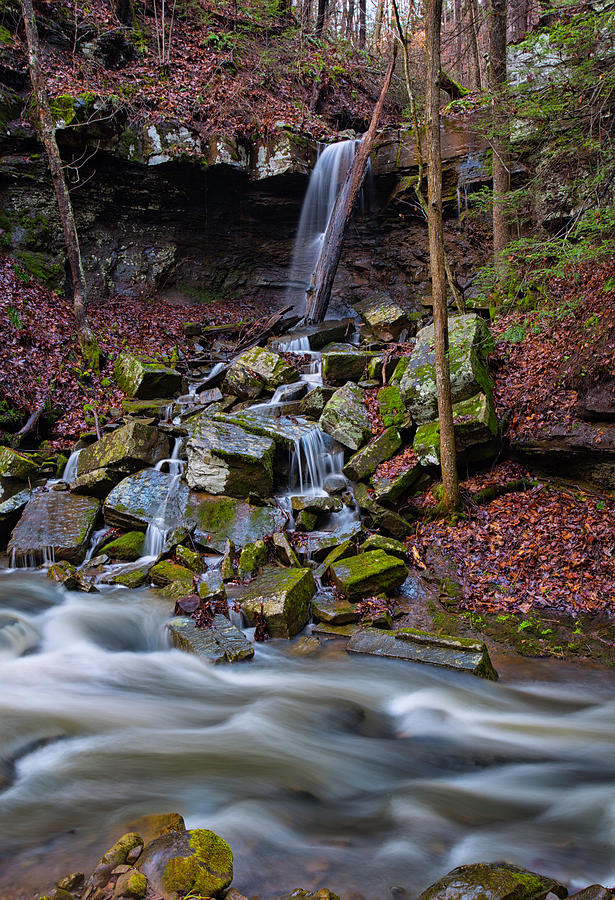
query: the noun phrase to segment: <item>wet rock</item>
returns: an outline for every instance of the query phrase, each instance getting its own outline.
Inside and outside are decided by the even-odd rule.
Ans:
[[[363,598],[382,593],[389,594],[400,588],[408,575],[408,567],[398,558],[387,554],[380,550],[375,550],[365,553],[361,553],[356,556],[337,561],[330,566],[331,579],[339,591],[351,602],[355,602]]]
[[[368,444],[352,456],[344,466],[343,471],[348,478],[354,481],[360,481],[370,476],[381,463],[391,458],[402,447],[402,441],[398,430],[394,427],[390,427]]]
[[[260,566],[264,565],[267,559],[267,549],[264,541],[260,540],[255,542],[247,544],[242,550],[239,558],[238,571],[239,578],[251,577],[256,573]]]
[[[216,570],[210,570],[205,573],[198,586],[198,595],[204,600],[216,602],[220,600],[226,600],[226,589],[220,571]]]
[[[139,871],[146,876],[153,892],[163,900],[178,900],[189,892],[207,897],[220,898],[231,883],[233,875],[233,854],[228,844],[212,831],[201,829],[185,832],[168,833],[150,842],[144,850],[138,866]]]
[[[354,521],[332,532],[312,534],[306,537],[306,543],[297,545],[297,552],[301,559],[308,558],[321,563],[328,555],[332,551],[347,540],[360,535],[363,529],[360,522]]]
[[[196,524],[194,535],[195,541],[207,549],[224,552],[227,539],[238,548],[262,539],[266,536],[281,530],[284,526],[285,520],[284,514],[278,507],[256,506],[228,497],[211,497],[205,494],[194,494],[189,497],[186,513],[189,521]]]
[[[550,891],[560,898],[567,897],[567,889],[561,884],[552,879],[504,862],[478,863],[457,867],[420,894],[417,900],[471,900],[543,900]]]
[[[242,399],[255,399],[264,390],[273,391],[281,385],[300,381],[299,372],[288,364],[283,358],[273,351],[260,347],[255,347],[239,355],[231,365],[226,375],[223,386],[224,392],[232,394]]]
[[[227,539],[224,544],[223,553],[223,557],[220,569],[220,574],[223,581],[233,580],[235,576],[234,568],[233,564],[235,557],[236,550],[235,545],[231,540]]]
[[[140,873],[135,869],[130,869],[118,877],[115,887],[113,895],[114,900],[141,900],[145,897],[147,890],[147,880],[145,876]]]
[[[143,532],[139,531],[131,531],[105,544],[101,547],[101,551],[111,558],[129,562],[137,560],[142,556],[145,542],[145,536]]]
[[[614,892],[598,884],[587,886],[587,887],[569,896],[569,900],[613,900]]]
[[[41,562],[45,553],[57,560],[66,560],[74,564],[79,564],[84,560],[90,538],[100,510],[100,503],[96,498],[76,496],[67,493],[50,492],[34,494],[26,506],[21,518],[13,530],[7,549],[10,556],[14,555],[17,560]]]
[[[390,342],[398,339],[402,331],[408,328],[409,322],[407,315],[392,299],[388,294],[382,292],[374,294],[354,305],[355,309],[369,327],[376,338],[385,342]]]
[[[72,564],[66,561],[61,561],[51,565],[47,571],[47,578],[62,585],[68,590],[73,590],[77,588],[78,582],[77,570]]]
[[[252,583],[240,597],[240,606],[250,625],[254,625],[262,603],[269,636],[274,637],[291,638],[304,628],[309,620],[310,601],[316,590],[311,570],[306,568],[279,569],[266,568]]]
[[[135,589],[143,586],[149,583],[150,579],[149,574],[151,566],[141,566],[136,568],[114,574],[110,579],[110,583],[117,585],[123,586],[130,589]]]
[[[320,650],[320,640],[316,637],[310,635],[306,635],[301,637],[290,647],[289,652],[299,657],[312,655]]]
[[[5,447],[0,447],[0,476],[7,478],[12,478],[27,481],[37,476],[39,469],[38,465],[27,455]]]
[[[355,486],[354,495],[357,503],[362,512],[370,519],[375,526],[400,541],[411,532],[412,528],[409,522],[396,512],[381,505],[370,496],[367,486],[361,483]]]
[[[180,832],[186,831],[185,822],[182,815],[176,813],[170,813],[166,814],[153,814],[142,816],[137,819],[130,822],[129,826],[132,831],[138,833],[143,839],[146,844],[155,838],[167,833],[175,831]]]
[[[415,494],[421,491],[432,478],[421,463],[416,463],[401,474],[393,477],[375,474],[371,477],[370,482],[374,490],[374,499],[378,502],[393,504],[405,498],[411,494]]]
[[[484,320],[474,313],[449,318],[449,355],[452,401],[456,403],[469,398],[480,392],[492,395],[493,384],[485,363],[485,358],[494,343]],[[420,330],[406,369],[400,382],[400,390],[406,406],[419,425],[437,419],[437,399],[435,379],[435,357],[433,324]]]
[[[300,566],[299,560],[288,538],[284,532],[280,531],[273,534],[273,546],[276,556],[283,566],[298,567]]]
[[[294,512],[298,512],[305,510],[324,513],[339,512],[344,507],[341,499],[336,497],[302,496],[293,496],[291,499],[291,506]]]
[[[320,428],[344,446],[352,450],[358,450],[370,438],[371,430],[362,389],[349,382],[337,390],[325,407],[319,421]]]
[[[204,571],[204,564],[200,554],[180,544],[175,549],[175,555],[179,563],[193,572],[199,574]]]
[[[372,534],[361,545],[359,549],[362,553],[374,550],[381,550],[389,555],[397,557],[405,561],[408,557],[408,551],[405,545],[401,542],[386,536],[377,534]]]
[[[12,496],[0,502],[0,547],[5,546],[11,531],[19,519],[21,514],[29,501],[32,494],[30,488],[19,491]]]
[[[145,469],[123,479],[112,491],[105,500],[103,509],[106,524],[125,530],[145,530],[150,523],[155,520],[160,511],[161,501],[167,494],[174,477],[153,469]],[[172,503],[168,505],[166,516],[168,528],[172,528],[186,525],[186,509],[189,491],[187,486],[180,481]]]
[[[337,494],[346,490],[347,486],[346,480],[342,475],[332,474],[325,477],[322,486],[325,491],[330,494]]]
[[[83,873],[79,872],[74,872],[64,877],[58,881],[58,888],[68,891],[74,891],[79,890],[85,881],[85,877]]]
[[[283,900],[340,900],[339,896],[327,889],[324,888],[314,892],[301,889],[296,889],[286,896]]]
[[[150,571],[150,578],[153,583],[158,586],[163,587],[174,582],[181,582],[186,585],[187,593],[192,587],[194,574],[191,570],[169,560],[163,560],[152,567]]]
[[[318,350],[330,343],[342,340],[353,326],[350,318],[340,320],[329,320],[309,326],[299,328],[290,333],[272,338],[268,342],[272,350],[302,353],[302,340],[307,340],[310,350]]]
[[[326,405],[336,391],[333,387],[321,386],[317,386],[302,399],[300,405],[301,412],[307,416],[314,419],[319,419]]]
[[[198,627],[193,619],[189,617],[177,617],[172,619],[166,624],[174,647],[195,654],[209,662],[217,663],[226,662],[236,662],[252,658],[254,654],[254,648],[252,644],[241,631],[237,628],[223,615],[215,615],[212,627]]]
[[[125,475],[125,473],[110,467],[102,467],[77,477],[71,485],[71,492],[104,499]]]
[[[333,385],[343,385],[349,381],[354,382],[360,381],[366,374],[370,360],[379,354],[372,352],[360,351],[350,345],[349,348],[328,350],[322,354],[322,377],[326,384]]]
[[[453,405],[453,421],[455,433],[455,442],[459,461],[467,463],[477,463],[492,459],[499,450],[499,428],[492,399],[484,394],[479,394],[469,399]],[[418,426],[413,445],[419,461],[424,465],[440,465],[440,431],[438,420]]]
[[[323,591],[317,594],[312,601],[312,612],[315,619],[324,622],[335,625],[341,625],[353,623],[358,621],[358,614],[355,606],[348,601],[337,596],[332,592]]]
[[[125,352],[119,355],[114,366],[115,379],[119,387],[127,396],[145,400],[150,400],[162,397],[171,397],[181,390],[182,380],[180,373],[160,363],[149,362],[141,360],[129,353]]]
[[[316,527],[318,517],[316,513],[305,510],[301,510],[295,517],[295,530],[301,532],[312,532]]]
[[[137,400],[124,398],[121,402],[121,410],[128,416],[133,416],[138,418],[151,417],[158,419],[164,419],[167,417],[169,408],[172,407],[173,400],[169,398],[158,398],[147,400]]]
[[[337,561],[357,554],[357,549],[355,541],[351,539],[347,539],[329,552],[315,572],[316,577],[322,580],[327,573],[330,566]]]
[[[274,442],[277,448],[286,452],[295,448],[298,441],[305,436],[314,431],[315,427],[313,423],[301,417],[293,416],[273,416],[259,413],[249,410],[244,412],[219,414],[215,416],[216,421],[228,422],[241,427],[251,434],[269,438]]]
[[[202,421],[187,443],[188,463],[185,478],[191,488],[206,491],[211,494],[223,494],[238,497],[247,497],[251,491],[266,496],[271,493],[273,480],[273,460],[274,442],[269,438],[252,434],[234,424],[212,420]]]
[[[122,836],[101,858],[87,882],[83,900],[88,899],[97,889],[103,887],[108,883],[111,873],[117,866],[125,864],[133,859],[135,854],[139,855],[143,847],[143,840],[135,831]]]
[[[436,635],[410,628],[405,628],[395,632],[366,628],[352,637],[347,647],[348,652],[400,659],[463,671],[491,680],[497,680],[497,675],[494,670],[485,644],[469,639]]]
[[[170,446],[168,437],[156,428],[133,420],[82,450],[78,460],[77,473],[79,477],[98,469],[113,469],[122,474],[127,475],[149,466],[153,466],[159,461],[168,457],[170,453]]]
[[[338,638],[348,640],[351,636],[355,634],[360,630],[361,626],[357,624],[335,625],[323,622],[319,622],[312,626],[312,634],[328,638]]]

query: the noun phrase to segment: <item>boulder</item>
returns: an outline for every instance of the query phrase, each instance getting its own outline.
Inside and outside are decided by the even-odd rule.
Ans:
[[[360,535],[363,529],[361,522],[354,520],[330,532],[306,535],[305,545],[298,544],[296,549],[300,558],[321,562],[336,548],[346,541]]]
[[[431,479],[424,466],[417,462],[400,474],[396,476],[381,475],[375,474],[371,477],[370,482],[374,491],[374,499],[379,503],[396,503],[410,494],[419,492]]]
[[[311,570],[306,568],[279,569],[269,567],[258,576],[240,597],[241,608],[250,625],[256,625],[256,617],[260,611],[262,605],[269,635],[273,637],[292,638],[303,629],[309,620],[310,612],[310,601],[316,589]]]
[[[222,494],[238,497],[246,497],[252,492],[266,496],[271,493],[273,480],[273,459],[274,443],[271,438],[255,435],[231,423],[211,420],[202,422],[187,443],[187,458],[186,480],[191,488],[205,491],[213,495]]]
[[[345,477],[342,475],[333,473],[326,476],[323,481],[322,486],[325,491],[330,494],[337,494],[346,490],[348,486]]]
[[[110,468],[124,475],[130,474],[146,467],[153,466],[161,460],[170,457],[170,446],[168,437],[155,427],[136,421],[132,421],[127,424],[105,436],[100,440],[83,449],[79,456],[77,470],[78,477],[96,470]]]
[[[20,520],[13,530],[7,549],[10,557],[22,562],[40,563],[44,557],[53,560],[66,560],[76,565],[84,561],[90,537],[95,525],[100,509],[100,501],[94,498],[71,495],[70,493],[53,491],[45,493],[35,493],[27,504]]]
[[[144,840],[146,844],[158,837],[164,834],[174,831],[184,832],[186,829],[184,818],[178,813],[165,813],[163,814],[148,814],[131,821],[128,826],[132,832],[138,833]]]
[[[301,400],[300,407],[301,412],[307,416],[314,419],[318,419],[322,413],[324,408],[335,392],[334,387],[318,386],[312,390]]]
[[[174,402],[170,399],[160,398],[145,400],[125,399],[121,400],[121,408],[125,415],[139,418],[148,417],[152,417],[158,419],[165,419],[169,416],[169,412],[172,408]]]
[[[319,421],[319,427],[345,447],[355,451],[364,445],[371,435],[371,430],[364,398],[363,391],[357,386],[349,382],[336,391],[324,409]]]
[[[295,330],[290,333],[269,339],[268,343],[272,350],[301,353],[308,349],[318,350],[330,343],[342,340],[350,329],[352,331],[352,320],[347,318],[342,320],[329,320],[309,326],[304,326]]]
[[[194,619],[187,617],[177,617],[170,620],[167,624],[173,646],[181,650],[195,654],[207,661],[215,663],[226,662],[236,662],[252,658],[254,654],[254,646],[243,633],[224,616],[219,614],[214,617],[213,624],[209,627],[198,627]]]
[[[379,390],[377,396],[377,403],[381,418],[386,428],[393,426],[400,428],[409,428],[412,424],[412,419],[406,408],[398,385],[389,384]]]
[[[476,463],[486,461],[493,458],[499,450],[499,427],[492,399],[488,395],[478,394],[470,399],[453,405],[453,420],[458,461],[466,463]],[[414,439],[413,446],[419,460],[424,465],[440,465],[440,429],[438,420],[418,426]]]
[[[188,548],[180,544],[175,549],[175,555],[179,563],[193,572],[199,574],[203,572],[205,567],[202,559],[199,553]]]
[[[19,519],[21,514],[29,501],[32,494],[31,489],[27,488],[14,494],[0,503],[0,548],[4,547],[13,528]]]
[[[147,888],[147,881],[146,877],[135,869],[131,868],[126,872],[120,874],[116,883],[113,896],[114,900],[141,900],[146,896]]]
[[[408,551],[405,544],[392,538],[377,534],[372,534],[361,544],[359,550],[363,553],[373,550],[381,550],[389,555],[398,557],[400,559],[407,560],[408,556]]]
[[[278,559],[283,566],[298,567],[300,566],[299,560],[285,532],[280,531],[273,534],[273,549]]]
[[[67,561],[60,561],[51,565],[47,571],[47,578],[63,586],[68,590],[73,590],[77,588],[78,583],[77,568]]]
[[[471,639],[435,635],[412,628],[403,628],[396,632],[367,628],[355,634],[349,642],[346,649],[351,653],[374,655],[417,662],[462,671],[491,680],[497,680],[497,675],[494,670],[485,644]]]
[[[380,435],[352,456],[344,466],[343,471],[348,478],[354,481],[360,481],[371,475],[381,463],[391,458],[402,447],[402,441],[398,430],[394,427],[389,427]]]
[[[228,539],[238,549],[249,543],[253,543],[284,528],[285,518],[283,511],[279,507],[257,506],[228,497],[215,497],[204,494],[191,494],[188,499],[186,514],[188,521],[195,524],[194,540],[205,549],[210,549],[223,553]]]
[[[226,590],[221,572],[215,569],[206,572],[203,577],[198,586],[198,595],[204,600],[216,602],[220,600],[226,600]]]
[[[339,560],[355,555],[357,551],[355,540],[348,539],[332,549],[325,557],[315,572],[316,577],[322,580],[331,565]]]
[[[478,863],[456,867],[441,879],[424,890],[416,900],[543,900],[550,892],[561,898],[565,898],[568,892],[565,886],[551,878],[524,869],[505,862]]]
[[[367,368],[370,360],[379,354],[375,352],[360,351],[349,345],[349,348],[328,350],[322,354],[322,376],[325,383],[332,385],[342,385],[350,381],[355,382],[361,380],[367,372]]]
[[[366,485],[361,483],[355,486],[354,496],[359,507],[367,516],[377,528],[384,530],[393,537],[399,540],[407,536],[412,530],[410,523],[403,517],[396,512],[381,505],[371,496]]]
[[[139,856],[143,847],[143,839],[136,833],[132,832],[124,835],[102,856],[91,875],[86,884],[85,896],[88,897],[94,890],[106,886],[113,871],[116,867],[134,862]]]
[[[131,531],[105,544],[100,548],[102,552],[111,558],[126,561],[135,561],[141,557],[143,553],[145,538],[144,533],[140,531]]]
[[[185,587],[187,594],[191,591],[194,577],[194,573],[189,569],[170,560],[162,560],[152,567],[149,574],[152,583],[160,587],[163,587],[175,582],[181,582]]]
[[[317,522],[317,514],[304,509],[304,510],[299,511],[295,518],[295,530],[301,532],[311,532],[316,528]]]
[[[385,342],[397,341],[401,332],[409,327],[409,319],[405,313],[392,299],[388,294],[381,292],[372,295],[358,303],[354,304],[354,308],[369,327],[376,338]]]
[[[291,497],[291,505],[293,512],[299,512],[303,510],[314,512],[328,513],[341,511],[343,507],[342,501],[339,497],[321,496],[306,496],[302,495]]]
[[[298,382],[300,378],[299,372],[291,366],[278,354],[270,350],[260,347],[255,347],[240,354],[233,362],[226,375],[223,386],[223,390],[242,399],[255,399],[264,390],[273,391],[281,385]]]
[[[0,476],[4,478],[9,478],[27,481],[34,478],[38,475],[39,467],[29,456],[6,447],[2,446],[0,449]]]
[[[247,544],[242,550],[239,558],[238,569],[238,576],[241,578],[252,577],[257,571],[267,560],[267,548],[263,539],[255,542]]]
[[[344,599],[329,591],[321,591],[312,601],[312,612],[315,619],[321,621],[335,625],[342,625],[356,622],[358,618],[355,605]]]
[[[162,397],[171,397],[181,390],[182,380],[180,373],[160,363],[141,360],[127,352],[123,352],[117,358],[114,367],[115,380],[120,388],[127,396],[145,400],[151,400]]]
[[[485,358],[492,346],[492,339],[484,320],[474,313],[449,318],[449,356],[452,402],[456,403],[469,398],[480,392],[492,395],[493,384],[485,363]],[[436,419],[438,414],[435,372],[434,330],[432,325],[420,330],[417,335],[417,341],[400,382],[400,390],[406,406],[418,424],[423,424]]]
[[[152,841],[146,846],[136,868],[148,879],[151,890],[162,900],[178,900],[188,894],[220,899],[233,879],[233,856],[230,846],[214,832],[202,828],[186,832],[170,832]]]
[[[352,602],[381,593],[389,594],[395,592],[404,582],[408,575],[408,568],[398,557],[389,555],[380,550],[375,550],[365,553],[360,553],[356,556],[337,561],[330,565],[331,578],[335,586],[343,596]]]
[[[109,583],[122,586],[131,589],[135,589],[144,586],[150,582],[149,573],[152,566],[149,565],[126,569],[118,573],[112,575]]]
[[[103,467],[91,471],[77,477],[71,485],[71,492],[104,499],[126,474],[112,467]]]
[[[272,416],[251,410],[246,411],[216,414],[214,418],[219,422],[230,423],[240,427],[254,435],[259,435],[272,440],[278,449],[285,451],[294,449],[298,441],[315,430],[314,423],[302,417],[292,416]]]
[[[159,513],[162,502],[167,495],[171,484],[175,484],[176,491],[172,503],[167,505],[166,518],[169,527],[177,527],[186,525],[186,508],[188,501],[188,487],[182,482],[176,485],[174,476],[152,469],[145,469],[123,479],[106,498],[103,508],[105,520],[108,525],[126,530],[145,530],[150,523],[154,521]]]

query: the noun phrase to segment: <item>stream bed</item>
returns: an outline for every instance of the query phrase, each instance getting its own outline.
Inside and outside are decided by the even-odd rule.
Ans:
[[[189,827],[211,827],[231,844],[235,855],[235,888],[268,898],[278,891],[326,886],[347,898],[355,891],[368,900],[414,895],[455,865],[474,861],[505,859],[558,878],[573,888],[597,881],[610,886],[615,880],[615,674],[594,668],[533,661],[498,660],[499,683],[409,663],[349,657],[335,645],[326,645],[316,657],[299,658],[285,640],[258,645],[253,663],[215,667],[169,647],[164,626],[170,607],[150,591],[113,590],[93,595],[65,592],[36,571],[0,574],[0,786],[0,897],[32,898],[66,872],[92,868],[101,853],[142,814],[178,811]]]

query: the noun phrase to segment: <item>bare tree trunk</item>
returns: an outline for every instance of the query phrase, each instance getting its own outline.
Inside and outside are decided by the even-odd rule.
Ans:
[[[374,110],[369,128],[363,138],[357,154],[344,183],[336,199],[323,240],[322,248],[306,298],[306,319],[312,322],[321,322],[324,318],[328,307],[331,291],[339,263],[345,231],[351,216],[354,204],[362,184],[385,99],[391,80],[396,57],[395,47],[385,78],[379,99]]]
[[[113,5],[119,21],[128,26],[132,26],[135,20],[135,16],[133,4],[133,0],[114,0]]]
[[[365,48],[366,44],[366,0],[359,0],[359,48]]]
[[[98,367],[98,347],[88,322],[86,311],[87,301],[87,290],[81,257],[78,237],[70,195],[64,175],[62,163],[55,135],[55,125],[50,110],[45,84],[40,62],[40,47],[33,5],[33,0],[21,0],[28,48],[29,70],[36,103],[41,136],[48,158],[50,173],[56,194],[73,284],[73,307],[78,335],[82,351],[92,366]]]
[[[509,225],[506,201],[510,186],[509,161],[508,149],[509,145],[509,126],[506,109],[506,96],[507,62],[506,58],[507,38],[507,0],[491,0],[489,23],[489,87],[492,97],[493,130],[494,134],[492,143],[493,201],[493,240],[494,262],[497,271],[502,272],[504,265],[503,252],[509,242]]]
[[[459,495],[448,354],[448,326],[442,209],[442,173],[440,127],[440,35],[442,0],[427,0],[425,12],[425,33],[427,64],[426,73],[426,116],[428,183],[428,225],[434,323],[435,361],[440,437],[440,454],[443,489],[443,507],[451,513],[459,506]]]
[[[455,46],[455,61],[454,70],[460,82],[464,77],[463,57],[462,34],[462,4],[461,0],[454,0],[454,24]]]
[[[318,0],[317,9],[317,16],[315,29],[315,33],[317,37],[321,36],[323,32],[327,10],[328,0]]]
[[[478,45],[478,12],[476,6],[476,0],[464,0],[464,29],[466,37],[468,68],[468,79],[470,90],[481,90],[481,78]]]
[[[312,8],[312,4],[311,0],[302,0],[301,9],[302,12],[301,17],[302,26],[304,30],[309,30],[311,24]]]
[[[372,41],[372,45],[376,50],[380,44],[385,5],[385,0],[378,0],[375,18],[374,29]]]
[[[348,9],[346,23],[345,35],[349,40],[352,36],[354,31],[355,3],[355,0],[348,0]]]

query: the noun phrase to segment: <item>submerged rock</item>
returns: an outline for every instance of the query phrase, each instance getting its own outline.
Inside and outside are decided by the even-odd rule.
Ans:
[[[240,597],[241,608],[251,626],[256,625],[256,618],[260,611],[262,605],[269,635],[273,637],[292,638],[303,629],[309,620],[310,610],[310,601],[316,590],[314,579],[311,570],[306,568],[296,568],[286,569],[266,568],[252,583]]]
[[[563,899],[568,893],[565,886],[551,878],[524,869],[505,862],[478,863],[457,867],[421,893],[416,900],[543,900],[550,892]]]
[[[221,494],[245,498],[251,492],[267,496],[271,492],[273,480],[273,460],[274,442],[269,438],[252,434],[235,424],[210,420],[201,422],[187,444],[188,463],[186,473],[186,480],[191,488],[205,491],[213,495]]]
[[[127,352],[119,354],[114,366],[114,373],[116,381],[121,390],[128,396],[144,400],[151,400],[162,397],[171,397],[181,389],[182,379],[180,373],[160,363],[144,361]]]
[[[193,619],[189,617],[177,617],[172,619],[166,624],[174,647],[194,654],[210,662],[218,663],[223,662],[235,662],[249,659],[254,656],[254,647],[247,637],[223,615],[216,615],[210,627],[198,627]]]
[[[372,295],[366,299],[354,304],[354,308],[369,327],[376,338],[385,342],[397,341],[403,330],[408,328],[409,320],[406,314],[392,299],[388,294],[381,292]]]
[[[168,437],[156,428],[137,421],[131,421],[126,425],[105,436],[100,440],[85,448],[79,455],[77,470],[77,475],[81,476],[99,469],[112,469],[118,472],[118,478],[152,465],[170,456],[170,446]]]
[[[138,870],[147,877],[150,887],[161,900],[178,900],[189,893],[206,897],[220,898],[231,883],[233,876],[233,856],[230,846],[214,832],[202,828],[185,832],[169,832],[149,843],[145,848],[138,864]]]
[[[347,383],[336,391],[324,409],[319,421],[319,427],[345,447],[351,450],[358,450],[370,438],[371,430],[364,398],[363,391],[356,385],[351,382]]]
[[[356,556],[334,562],[330,567],[331,578],[334,584],[343,595],[351,601],[355,602],[363,598],[382,593],[388,594],[393,592],[400,587],[408,576],[408,568],[398,557],[389,555],[380,550],[375,550],[365,553],[361,553]]]
[[[100,501],[91,497],[77,496],[63,492],[35,493],[26,506],[21,518],[13,530],[8,546],[8,553],[18,561],[42,562],[44,555],[56,560],[66,560],[74,564],[79,564],[84,560],[90,538],[100,510]]]

